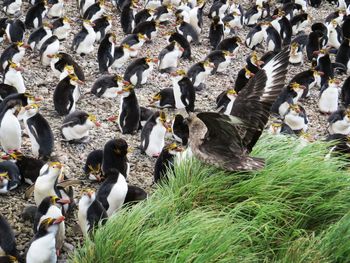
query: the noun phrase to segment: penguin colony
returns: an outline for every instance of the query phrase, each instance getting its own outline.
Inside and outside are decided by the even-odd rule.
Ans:
[[[328,135],[326,140],[339,140],[330,152],[348,153],[349,149],[350,117],[349,41],[350,9],[346,1],[332,2],[312,0],[308,2],[303,0],[276,2],[258,0],[254,3],[224,0],[210,1],[193,0],[103,1],[82,0],[73,4],[60,0],[50,2],[33,0],[26,2],[12,0],[3,2],[3,16],[0,20],[0,37],[1,45],[0,66],[4,81],[0,86],[0,143],[2,148],[0,167],[0,259],[6,262],[56,262],[69,247],[66,243],[66,220],[77,222],[83,235],[87,235],[121,208],[147,198],[147,193],[140,186],[149,188],[153,182],[166,182],[165,171],[176,162],[192,154],[202,161],[231,171],[262,169],[265,160],[248,156],[264,129],[274,134],[289,134],[310,142],[321,133],[310,135],[309,130],[321,121]],[[26,201],[19,196],[22,190],[35,206],[26,206],[21,220],[30,220],[33,230],[25,235],[25,249],[18,251],[12,227],[7,223],[15,221],[7,213],[9,198],[18,198],[22,209]],[[316,20],[309,14],[325,6],[329,7],[324,16]],[[139,178],[136,173],[145,169],[153,171],[153,178]],[[317,111],[316,118],[308,114],[309,109]],[[286,77],[288,69],[299,73]],[[239,133],[241,124],[246,132],[244,137]],[[217,77],[223,85],[212,82]],[[218,94],[216,101],[209,94]]]

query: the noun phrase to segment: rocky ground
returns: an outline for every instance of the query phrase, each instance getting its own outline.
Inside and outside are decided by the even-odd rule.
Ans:
[[[53,93],[58,81],[49,67],[45,68],[40,64],[38,54],[27,51],[25,60],[22,65],[26,70],[23,74],[28,92],[45,97],[40,109],[43,116],[49,121],[55,136],[55,150],[54,154],[65,166],[64,172],[68,177],[82,179],[84,185],[76,187],[75,198],[80,198],[80,190],[89,187],[98,188],[98,184],[91,184],[84,176],[82,169],[86,157],[91,150],[101,148],[111,138],[124,138],[134,151],[128,155],[131,162],[131,172],[128,179],[129,183],[142,187],[148,192],[152,193],[153,170],[155,159],[142,154],[138,148],[140,141],[140,133],[133,135],[123,135],[118,131],[116,123],[108,122],[107,118],[118,113],[119,99],[111,99],[99,98],[87,93],[91,88],[93,83],[99,76],[96,52],[97,52],[98,44],[94,53],[84,57],[73,54],[70,48],[73,37],[80,29],[81,20],[78,16],[75,0],[66,4],[66,15],[75,21],[69,38],[61,43],[61,50],[73,55],[76,60],[82,67],[86,76],[86,82],[82,87],[83,95],[78,103],[76,108],[96,115],[102,126],[91,131],[89,143],[84,144],[72,145],[61,141],[60,128],[63,118],[58,116],[53,107]],[[18,248],[23,256],[33,235],[31,223],[21,220],[21,212],[25,206],[34,203],[33,198],[24,201],[24,192],[27,186],[22,186],[9,194],[0,197],[0,210],[10,222],[16,234]],[[196,107],[198,111],[215,109],[215,99],[219,93],[233,86],[237,73],[244,65],[246,56],[252,51],[243,47],[224,74],[210,76],[207,83],[207,89],[197,94]],[[302,103],[306,110],[310,120],[309,131],[314,137],[319,138],[325,134],[327,117],[319,114],[317,107],[318,90],[312,90],[311,97]],[[136,91],[140,105],[144,106],[148,105],[148,100],[161,89],[171,87],[171,81],[168,74],[161,74],[155,69],[145,86]],[[208,36],[210,21],[205,16],[204,31],[201,36],[201,45],[192,46],[193,62],[181,60],[180,67],[186,69],[192,64],[199,61],[209,53],[209,45]],[[161,33],[173,28],[171,22],[152,42],[145,45],[140,55],[157,56],[161,49],[166,46],[166,42]],[[67,243],[76,246],[83,240],[76,223],[76,210],[67,221]],[[315,22],[321,21],[336,8],[325,2],[319,9],[309,8],[309,11]],[[114,23],[112,31],[116,33],[119,43],[124,37],[120,26],[118,12],[109,8],[108,13],[113,15]],[[309,62],[297,67],[289,66],[288,80],[297,73],[309,68]],[[27,136],[24,140],[24,152],[30,155],[30,142]],[[249,29],[245,28],[238,31],[237,35],[244,39]],[[25,2],[22,10],[24,14],[29,7],[29,3]],[[64,250],[60,260],[64,261],[68,252]],[[0,53],[8,45],[4,42],[0,48]],[[125,67],[116,72],[123,75]],[[169,118],[175,111],[169,110]],[[210,5],[205,8],[207,14]]]

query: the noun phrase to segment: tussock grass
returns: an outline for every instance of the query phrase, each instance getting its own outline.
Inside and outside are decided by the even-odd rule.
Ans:
[[[350,210],[350,184],[348,171],[341,169],[345,164],[340,158],[324,159],[328,145],[324,143],[314,143],[302,148],[299,141],[291,138],[264,136],[254,150],[254,155],[266,158],[266,169],[251,173],[228,173],[205,165],[193,159],[175,167],[174,174],[169,174],[169,184],[159,186],[147,201],[139,204],[130,210],[123,210],[109,220],[107,224],[96,232],[93,240],[87,240],[82,248],[78,249],[71,257],[71,262],[261,262],[347,262],[341,260],[349,258],[350,215],[345,216]],[[338,246],[333,241],[343,243]]]

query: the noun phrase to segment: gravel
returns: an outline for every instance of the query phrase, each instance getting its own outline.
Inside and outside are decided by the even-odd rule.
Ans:
[[[91,94],[87,93],[91,88],[94,81],[99,77],[97,59],[97,45],[94,53],[81,57],[71,52],[70,47],[73,37],[80,29],[81,19],[76,16],[77,12],[75,1],[66,3],[66,15],[75,21],[69,39],[61,42],[60,50],[72,54],[74,58],[82,67],[86,76],[86,82],[82,88],[83,95],[77,104],[77,108],[96,115],[102,126],[91,130],[89,141],[85,144],[73,145],[63,142],[59,130],[64,118],[57,115],[53,106],[53,93],[58,81],[49,67],[45,69],[40,63],[38,53],[27,52],[22,65],[25,69],[23,75],[27,89],[30,93],[43,96],[44,100],[41,104],[40,110],[43,116],[49,121],[55,136],[55,150],[54,154],[65,166],[65,173],[68,177],[83,179],[83,185],[75,188],[75,198],[79,198],[81,189],[88,187],[98,188],[98,183],[94,184],[85,179],[82,169],[86,157],[92,150],[101,148],[111,138],[124,138],[133,150],[129,155],[131,166],[131,172],[128,178],[129,183],[144,188],[147,192],[152,193],[153,170],[155,159],[142,154],[138,148],[140,141],[140,132],[134,135],[122,135],[118,130],[116,123],[108,122],[107,118],[117,113],[119,106],[119,98],[115,99],[98,98]],[[33,235],[31,224],[23,220],[20,215],[25,206],[34,204],[34,199],[24,200],[24,192],[27,186],[22,186],[8,194],[0,196],[0,210],[9,221],[15,232],[19,251],[23,256],[28,246]],[[237,56],[232,62],[230,67],[222,74],[213,75],[208,78],[206,89],[197,94],[196,107],[198,111],[215,110],[215,99],[219,93],[234,85],[234,81],[239,70],[244,66],[246,56],[252,51],[242,46]],[[311,93],[311,97],[301,103],[306,109],[309,119],[309,131],[316,139],[326,134],[326,124],[327,116],[321,115],[318,110],[317,105],[319,91],[314,89]],[[156,70],[154,70],[146,85],[136,91],[141,106],[148,105],[148,100],[161,89],[171,87],[171,81],[168,74],[161,74]],[[210,51],[208,38],[210,21],[205,15],[204,20],[204,29],[201,36],[200,45],[192,46],[193,61],[181,60],[179,68],[187,69],[194,63],[204,58]],[[150,43],[145,44],[140,55],[156,56],[167,44],[161,33],[173,28],[173,23],[169,23],[166,29],[162,29],[157,38]],[[76,223],[76,210],[66,221],[67,236],[66,242],[75,247],[82,242],[82,236]],[[323,20],[335,8],[324,2],[320,9],[309,8],[309,12],[314,19],[313,23]],[[119,44],[124,37],[119,21],[119,15],[116,10],[109,9],[108,13],[113,15],[113,24],[112,31],[116,33]],[[306,61],[303,66],[289,66],[287,81],[296,74],[311,67]],[[30,155],[30,143],[29,138],[25,137],[23,143],[23,152]],[[244,40],[249,28],[238,30],[237,35]],[[22,7],[23,15],[30,6],[26,1]],[[64,248],[60,260],[64,261],[68,252]],[[122,75],[127,65],[116,72]],[[2,44],[0,48],[0,53],[8,45]],[[209,11],[210,3],[205,8],[205,13]],[[169,110],[169,116],[174,114],[174,110]],[[29,31],[25,37],[28,39]],[[24,15],[20,17],[24,20]],[[345,76],[340,79],[344,80]]]

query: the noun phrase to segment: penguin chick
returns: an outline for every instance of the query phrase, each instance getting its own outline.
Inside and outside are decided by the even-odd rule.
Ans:
[[[331,114],[328,119],[328,132],[331,134],[338,134],[349,135],[350,133],[350,109],[339,109]]]
[[[173,42],[174,41],[178,43],[183,49],[182,55],[181,58],[191,60],[191,48],[190,44],[184,36],[176,32],[170,32],[165,36],[167,36],[167,40],[169,44]]]
[[[7,25],[5,30],[6,36],[6,38],[10,43],[23,42],[25,30],[25,26],[23,22],[21,20],[17,19],[13,20],[11,20],[7,22]]]
[[[119,128],[123,134],[134,134],[138,130],[140,119],[140,109],[136,95],[133,87],[129,84],[121,89],[121,90],[117,92],[121,97],[120,105],[119,109],[118,122]]]
[[[162,73],[170,73],[176,70],[177,67],[179,62],[179,58],[183,55],[184,49],[176,42],[174,41],[168,45],[163,49],[161,51],[158,57],[158,62],[159,60],[158,66],[158,70]]]
[[[104,75],[97,79],[93,85],[91,90],[92,91],[90,92],[98,97],[113,98],[118,96],[117,92],[121,90],[124,86],[129,84],[128,82],[124,81],[122,77],[120,75],[114,74],[116,75]]]
[[[210,44],[213,50],[215,50],[217,46],[221,41],[224,37],[224,25],[219,16],[215,16],[210,26],[209,35]]]
[[[126,195],[128,190],[128,186],[124,176],[115,169],[110,169],[105,173],[106,179],[102,184],[97,193],[96,198],[102,205],[106,211],[108,216],[109,217],[114,213],[120,209],[124,203]]]
[[[195,102],[196,98],[195,89],[190,79],[186,76],[186,72],[183,70],[177,70],[171,74],[172,86],[173,86],[172,91],[173,89],[173,97],[175,101],[175,108],[177,109],[181,109],[185,108],[187,112],[193,112],[195,107]]]
[[[2,161],[4,162],[0,162],[0,194],[5,194],[14,189],[18,187],[21,183],[21,177],[20,172],[18,168],[13,162],[9,161]]]
[[[129,48],[133,49],[132,50],[130,53],[130,57],[136,57],[139,51],[142,47],[145,42],[149,40],[149,39],[145,34],[139,33],[137,34],[131,34],[127,36],[122,40],[121,45],[122,46],[125,44],[127,44]]]
[[[294,132],[298,134],[302,131],[306,132],[308,127],[308,119],[304,108],[301,106],[297,104],[290,104],[289,108],[286,113],[284,117],[284,123],[288,125]]]
[[[52,25],[48,23],[44,22],[42,26],[37,29],[30,34],[27,44],[30,45],[30,46],[33,51],[37,48],[39,50],[44,42],[50,37],[52,36]]]
[[[42,45],[39,52],[40,58],[40,60],[43,66],[49,66],[51,61],[51,56],[55,54],[59,51],[60,43],[57,37],[58,36],[53,35],[47,39]]]
[[[55,237],[58,230],[60,224],[64,221],[64,216],[55,219],[51,218],[47,218],[40,223],[39,229],[32,240],[27,252],[26,259],[26,263],[48,262],[53,263],[57,261],[56,246],[56,241]]]
[[[114,56],[116,41],[116,35],[113,33],[107,33],[101,42],[99,47],[98,50],[97,56],[98,60],[99,68],[100,73],[103,73],[108,72],[108,68],[113,64],[114,60]]]
[[[68,35],[71,29],[71,20],[67,17],[62,17],[57,19],[52,22],[52,29],[53,35],[56,35],[59,40],[64,40],[68,38]]]
[[[148,156],[153,157],[158,157],[162,150],[164,146],[165,142],[164,142],[166,131],[167,133],[168,125],[166,120],[166,116],[164,112],[158,112],[153,113],[155,114],[150,118],[148,120],[143,128],[141,132],[141,145],[140,147],[142,152],[145,152]]]
[[[151,101],[150,102],[151,105],[160,108],[175,108],[175,105],[174,92],[172,88],[164,88],[153,96]]]
[[[29,136],[31,142],[32,152],[34,157],[38,158],[42,158],[46,161],[50,156],[54,147],[54,138],[53,133],[49,124],[45,118],[39,113],[39,108],[37,104],[26,105],[24,114],[23,119],[27,133]]]
[[[216,49],[217,50],[222,50],[231,52],[235,56],[238,52],[242,44],[242,42],[240,38],[236,36],[234,36],[232,37],[223,39],[218,45]]]
[[[333,79],[329,79],[327,84],[325,84],[322,88],[320,92],[320,96],[318,104],[319,108],[319,110],[323,113],[329,114],[334,112],[338,110],[338,106],[339,90],[340,81]]]
[[[127,142],[123,139],[110,139],[105,145],[103,150],[102,171],[106,178],[109,171],[116,170],[122,174],[126,179],[129,174],[130,170],[130,164],[127,157],[127,153],[129,152]]]
[[[48,11],[47,1],[46,0],[42,0],[33,6],[29,8],[29,9],[26,14],[25,18],[25,22],[26,28],[30,29],[33,28],[38,28],[41,26],[42,26],[43,19],[47,13]]]
[[[96,193],[93,191],[86,191],[82,196],[79,202],[78,207],[78,222],[84,236],[87,236],[89,232],[96,229],[100,223],[103,225],[108,217],[107,213],[102,205],[96,198]]]
[[[97,122],[96,117],[83,111],[75,111],[66,116],[61,127],[61,133],[64,140],[73,143],[83,143],[88,140],[89,130],[95,126],[100,126],[100,122]]]
[[[68,54],[63,52],[59,52],[51,56],[49,55],[51,57],[51,61],[50,64],[51,68],[57,77],[61,76],[62,71],[63,72],[66,65],[73,66],[74,70],[74,72],[80,81],[84,81],[85,79],[84,73],[78,63],[74,61],[74,59]]]
[[[205,60],[209,60],[215,66],[211,73],[212,74],[221,73],[225,71],[228,67],[231,62],[231,61],[234,56],[233,54],[228,51],[218,50],[213,50],[215,51],[211,51],[209,55],[205,58]]]
[[[1,251],[0,257],[3,256],[8,256],[10,260],[8,261],[11,262],[16,262],[19,256],[19,254],[16,247],[16,242],[14,233],[10,225],[6,219],[1,213],[0,216],[0,232],[2,233],[0,237],[0,253]]]
[[[180,114],[176,114],[172,122],[171,131],[172,131],[172,135],[175,140],[179,142],[183,145],[187,145],[189,136],[189,131],[188,126],[185,122],[185,121],[184,117]]]
[[[90,180],[97,181],[101,181],[102,170],[103,150],[94,150],[88,154],[84,167],[84,171],[86,175]]]
[[[207,78],[215,67],[215,65],[207,60],[203,61],[201,61],[196,63],[190,67],[187,73],[188,78],[191,80],[196,90],[200,90],[204,88],[205,86],[205,82]]]
[[[128,65],[125,71],[124,76],[124,80],[128,81],[129,82],[135,86],[144,85],[147,81],[148,77],[153,69],[154,64],[158,62],[158,59],[153,59],[148,57],[144,57],[135,60]]]
[[[75,111],[75,108],[77,99],[73,94],[77,92],[74,90],[79,90],[79,85],[83,83],[80,81],[76,75],[68,75],[68,76],[59,82],[55,89],[53,97],[54,105],[55,109],[58,113],[61,116],[66,115]]]
[[[94,50],[93,44],[95,43],[96,38],[96,34],[93,28],[94,24],[94,23],[89,20],[84,20],[82,30],[74,37],[72,45],[72,50],[76,52],[78,54],[82,56],[89,54]]]
[[[23,78],[21,72],[25,70],[20,66],[20,65],[13,62],[9,61],[9,63],[5,69],[4,74],[3,80],[4,84],[10,85],[16,88],[17,92],[20,93],[25,93],[26,89]]]
[[[169,171],[173,171],[174,167],[174,159],[175,157],[178,153],[183,151],[183,149],[177,146],[176,143],[171,143],[173,144],[166,145],[158,157],[155,164],[154,171],[154,182],[156,183],[163,182],[167,181],[168,177],[167,175]]]

